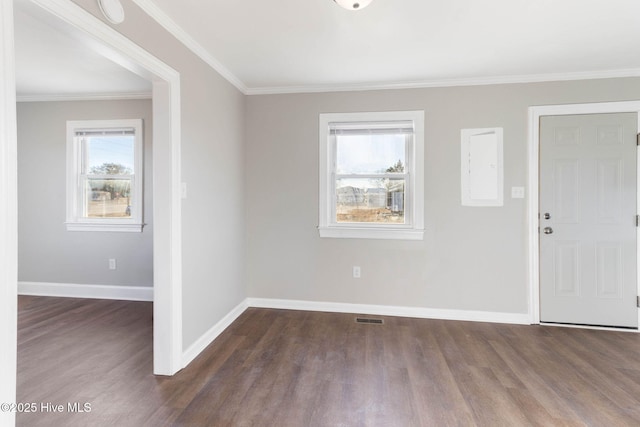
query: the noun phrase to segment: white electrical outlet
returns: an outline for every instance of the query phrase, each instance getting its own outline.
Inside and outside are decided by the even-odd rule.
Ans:
[[[116,265],[116,259],[109,259],[109,270],[116,270],[117,266]]]
[[[358,266],[353,266],[353,278],[360,278],[361,276],[361,268]]]

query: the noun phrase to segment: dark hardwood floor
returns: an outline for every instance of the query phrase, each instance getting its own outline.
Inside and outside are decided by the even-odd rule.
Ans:
[[[640,426],[640,335],[633,333],[386,317],[383,325],[354,323],[355,315],[261,309],[249,309],[189,366],[172,378],[152,376],[152,307],[151,303],[20,296],[19,301],[18,402],[36,402],[39,412],[17,414],[18,426],[431,426]],[[89,403],[91,412],[69,413],[67,403]],[[62,413],[42,412],[39,405],[48,403],[65,405]]]

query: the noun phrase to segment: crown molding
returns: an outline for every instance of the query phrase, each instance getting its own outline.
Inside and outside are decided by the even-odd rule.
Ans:
[[[640,68],[629,69],[562,73],[499,76],[457,79],[440,79],[406,82],[337,85],[294,86],[247,88],[246,95],[292,94],[303,93],[338,92],[357,91],[430,88],[441,87],[455,87],[527,83],[549,82],[556,81],[570,81],[633,77],[640,77]]]
[[[181,42],[196,55],[210,66],[229,82],[244,94],[247,94],[248,89],[246,85],[238,78],[225,66],[208,52],[207,50],[194,39],[181,27],[154,3],[150,0],[133,0],[141,9],[151,17],[166,30]]]
[[[227,68],[194,39],[151,0],[132,0],[136,4],[194,53],[209,65],[245,95],[297,94],[304,93],[338,92],[380,90],[432,88],[439,87],[454,87],[545,82],[560,81],[566,81],[634,77],[640,77],[640,68],[609,70],[557,73],[530,74],[478,77],[455,79],[432,79],[404,82],[387,82],[369,83],[287,86],[248,87]]]
[[[102,101],[125,100],[137,100],[152,99],[152,95],[149,91],[142,93],[115,93],[75,94],[47,94],[25,95],[17,95],[16,100],[18,102],[47,102],[70,101]]]

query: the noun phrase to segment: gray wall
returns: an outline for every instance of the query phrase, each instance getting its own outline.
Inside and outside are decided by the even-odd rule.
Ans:
[[[188,184],[188,198],[182,201],[183,297],[183,348],[187,348],[247,297],[244,279],[244,212],[244,123],[245,96],[195,55],[132,2],[123,2],[127,19],[121,24],[111,26],[116,30],[179,72],[181,80],[181,146],[182,180]],[[104,21],[95,0],[73,0],[95,16]]]
[[[526,199],[511,199],[511,186],[527,186],[527,107],[539,105],[640,99],[640,78],[621,79],[527,84],[308,94],[250,96],[247,102],[246,168],[247,196],[247,279],[250,296],[255,297],[518,313],[527,313],[527,282]],[[419,242],[320,238],[316,229],[318,222],[318,115],[322,113],[389,110],[425,110],[425,239]],[[481,208],[460,206],[460,129],[485,127],[504,127],[505,203],[503,207]],[[352,279],[353,265],[362,267],[362,279]]]
[[[152,113],[151,100],[132,100],[128,101],[54,102],[35,102],[17,103],[18,142],[19,281],[83,284],[98,284],[122,286],[153,286],[153,264],[152,173]],[[66,232],[66,120],[133,119],[144,119],[144,221],[146,225],[142,233],[80,232]],[[108,270],[108,258],[117,259],[117,270]]]
[[[464,208],[460,206],[459,129],[501,126],[505,132],[505,190],[526,184],[527,107],[531,105],[640,99],[640,79],[627,79],[498,86],[245,97],[131,2],[125,2],[126,21],[112,27],[180,72],[182,104],[182,157],[183,179],[189,186],[189,198],[183,201],[183,345],[187,348],[247,296],[525,313],[527,309],[526,286],[526,201],[507,198],[504,208]],[[425,196],[426,237],[423,242],[321,239],[317,235],[318,213],[318,114],[323,112],[397,110],[424,109],[426,113]],[[73,0],[98,18],[103,19],[94,0]],[[351,279],[351,265],[362,266],[362,279]]]

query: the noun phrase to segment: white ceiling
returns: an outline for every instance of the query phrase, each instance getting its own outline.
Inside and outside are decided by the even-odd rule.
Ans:
[[[134,0],[157,18],[185,40],[193,39],[228,78],[247,93],[283,92],[330,90],[364,87],[420,86],[508,81],[531,81],[612,76],[640,75],[640,0],[376,0],[364,10],[346,11],[330,0],[207,0]]]
[[[31,100],[140,98],[151,97],[151,83],[105,57],[104,50],[98,49],[96,45],[84,35],[62,22],[27,0],[16,0],[14,4],[16,65],[16,88],[18,100],[25,101]]]
[[[640,76],[640,0],[407,0],[376,0],[364,10],[346,11],[330,0],[207,0],[134,0],[246,94],[396,87],[410,87],[628,76]],[[106,94],[116,97],[146,97],[151,93],[151,83],[105,57],[88,38],[51,16],[27,0],[15,0],[17,87],[19,99],[100,97]]]

